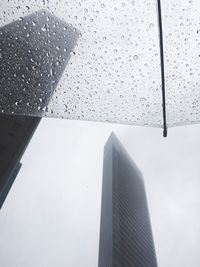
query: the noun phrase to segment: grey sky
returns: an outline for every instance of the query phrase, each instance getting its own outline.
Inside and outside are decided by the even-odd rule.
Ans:
[[[200,267],[199,249],[200,245],[200,216],[199,212],[200,200],[200,159],[199,155],[200,139],[200,125],[170,129],[168,139],[162,138],[162,130],[150,128],[70,121],[50,119],[43,119],[22,160],[23,166],[0,214],[0,266],[7,267],[62,267],[66,266],[73,267],[97,267],[102,171],[103,147],[111,131],[114,130],[142,172],[144,176],[159,267]]]

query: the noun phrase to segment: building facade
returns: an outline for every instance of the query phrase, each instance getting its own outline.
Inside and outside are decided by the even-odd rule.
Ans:
[[[46,110],[55,89],[66,67],[79,36],[79,32],[75,28],[44,10],[40,10],[27,16],[14,21],[0,28],[0,54],[3,55],[0,61],[0,86],[2,93],[0,100],[0,210],[12,185],[21,166],[20,160],[35,130]],[[21,114],[30,115],[28,116],[22,116]]]
[[[0,210],[12,185],[16,177],[21,166],[20,160],[30,141],[40,121],[40,118],[36,118],[23,116],[5,115],[0,115]]]
[[[109,139],[105,146],[104,155],[103,183],[102,188],[101,219],[99,254],[99,267],[157,267],[157,263],[149,215],[145,190],[142,174],[113,133]]]

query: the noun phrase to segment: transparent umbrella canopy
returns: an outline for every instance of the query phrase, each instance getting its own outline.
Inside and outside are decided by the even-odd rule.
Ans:
[[[54,0],[48,1],[34,0],[1,0],[0,19],[0,84],[1,92],[0,109],[1,113],[37,116],[47,116],[83,120],[108,122],[159,127],[164,127],[164,135],[168,127],[199,122],[200,116],[200,95],[199,90],[200,80],[198,68],[200,57],[199,53],[200,41],[200,6],[197,0],[164,0],[161,4],[159,0],[129,0],[125,1],[107,0],[100,1],[96,0]]]

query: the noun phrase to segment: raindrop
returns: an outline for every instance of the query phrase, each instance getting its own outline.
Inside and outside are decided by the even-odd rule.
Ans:
[[[41,31],[45,32],[46,30],[46,25],[44,25],[41,29]]]

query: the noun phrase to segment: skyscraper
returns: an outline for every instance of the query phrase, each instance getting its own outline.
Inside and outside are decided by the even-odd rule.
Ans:
[[[40,10],[22,18],[22,17],[0,28],[0,79],[1,96],[0,99],[0,112],[7,114],[43,116],[48,107],[49,103],[61,77],[69,61],[73,50],[78,40],[79,33],[75,28],[64,21],[45,10]]]
[[[0,86],[2,94],[0,100],[0,116],[0,210],[21,166],[20,160],[40,120],[39,116],[43,116],[55,89],[69,60],[78,39],[79,33],[75,28],[44,10],[40,10],[36,12],[12,22],[0,28],[0,70]],[[23,116],[20,114],[30,115],[34,115],[34,117]]]
[[[100,243],[99,250],[99,267],[157,267],[157,263],[151,227],[143,178],[141,173],[137,167],[114,134],[112,134],[105,146],[104,153],[104,162],[101,211]]]
[[[40,118],[35,117],[17,116],[11,115],[0,115],[0,210],[12,185],[16,177],[21,166],[20,160],[26,148],[40,121]]]

